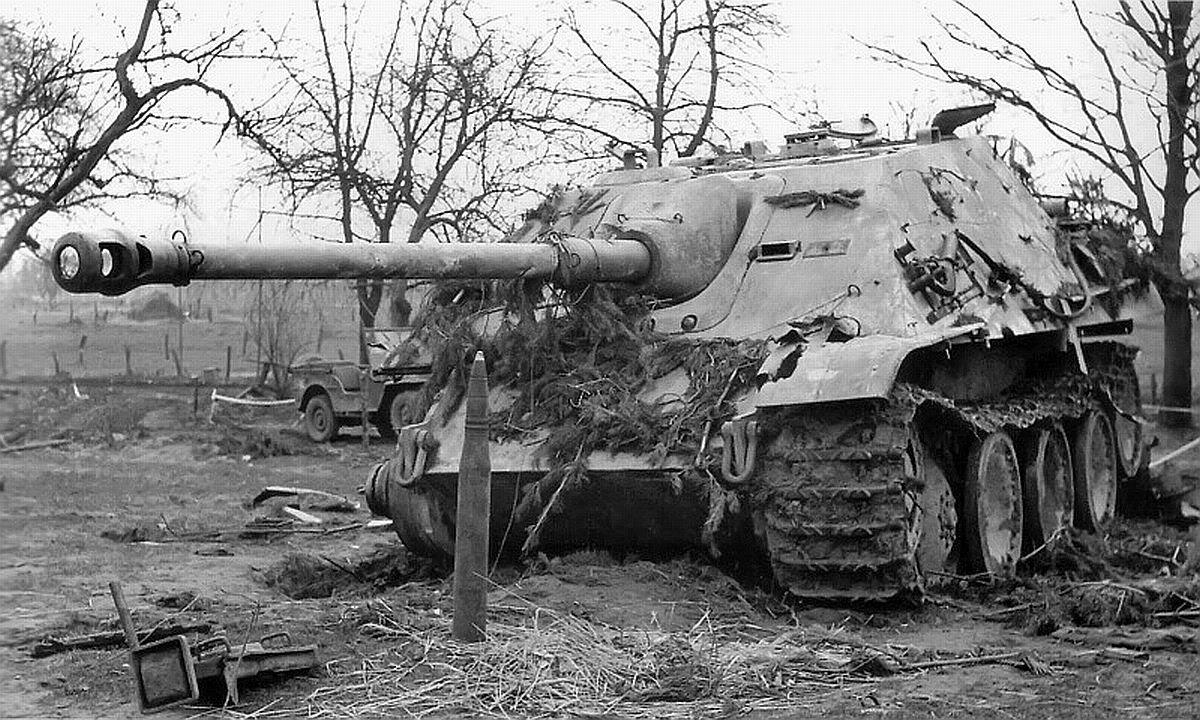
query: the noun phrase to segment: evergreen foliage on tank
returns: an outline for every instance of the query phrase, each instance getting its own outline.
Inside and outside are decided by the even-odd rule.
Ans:
[[[489,382],[518,388],[519,395],[510,408],[493,413],[491,426],[494,440],[522,440],[535,430],[554,429],[538,448],[556,467],[600,450],[646,454],[654,465],[669,455],[697,455],[713,423],[733,415],[733,400],[747,391],[766,352],[766,340],[693,339],[657,333],[650,322],[651,301],[642,294],[615,286],[593,285],[576,292],[550,291],[542,284],[517,281],[470,283],[448,281],[435,285],[422,309],[414,336],[433,352],[432,371],[425,388],[427,408],[439,391],[449,393],[448,409],[460,401],[470,357],[479,349],[490,359]],[[689,381],[688,396],[668,407],[638,397],[641,391],[676,368],[685,370]],[[501,316],[495,332],[478,332],[473,321],[486,312]]]

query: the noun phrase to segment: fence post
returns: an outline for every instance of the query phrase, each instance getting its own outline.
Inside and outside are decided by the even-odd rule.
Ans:
[[[125,372],[128,377],[133,375],[131,360],[131,345],[124,345],[125,368]]]
[[[81,368],[85,366],[84,358],[84,354],[88,336],[85,334],[82,334],[78,349],[78,364]]]
[[[52,358],[54,369],[54,375],[57,376],[61,374],[61,369],[59,359],[56,352],[52,350]]]
[[[368,371],[361,372],[360,387],[361,389],[360,394],[362,401],[361,421],[362,431],[362,444],[364,449],[369,448],[369,429],[367,399],[368,396],[367,389],[369,382],[368,376]]]
[[[164,335],[164,341],[163,345],[164,351],[164,360],[170,360],[169,332]]]
[[[227,345],[225,363],[225,380],[229,381],[231,377],[232,349],[233,346]]]

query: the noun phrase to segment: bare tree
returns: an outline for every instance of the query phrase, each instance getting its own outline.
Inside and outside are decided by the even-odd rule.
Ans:
[[[956,0],[965,23],[934,17],[946,45],[921,40],[921,53],[914,58],[894,49],[863,43],[881,59],[934,79],[965,86],[995,101],[1007,103],[1031,115],[1053,138],[1105,169],[1127,201],[1122,204],[1152,242],[1154,278],[1164,302],[1164,400],[1168,406],[1192,407],[1191,348],[1192,326],[1188,302],[1189,288],[1180,271],[1180,250],[1186,206],[1200,188],[1200,121],[1193,107],[1194,88],[1198,80],[1197,34],[1192,29],[1193,5],[1190,0],[1156,3],[1140,0],[1136,8],[1122,0],[1114,13],[1085,13],[1074,0],[1070,4],[1081,43],[1101,70],[1100,77],[1077,73],[1079,59],[1042,57],[979,12]],[[998,69],[985,75],[960,69],[965,54],[976,54]],[[1190,424],[1192,416],[1173,412],[1163,420]],[[1050,89],[1055,101],[1035,102],[1035,93]]]
[[[271,387],[283,396],[289,390],[290,368],[315,339],[313,320],[328,303],[327,283],[285,280],[263,282],[261,294],[257,302],[247,304],[243,319],[244,328],[257,348],[262,362],[260,382],[265,382],[269,375]]]
[[[414,243],[431,234],[440,239],[472,239],[487,228],[501,229],[496,206],[505,195],[524,190],[517,183],[520,173],[540,156],[536,140],[525,134],[549,123],[556,98],[535,92],[547,45],[542,39],[514,45],[488,24],[471,19],[468,0],[443,0],[428,3],[415,13],[399,9],[384,40],[384,52],[374,54],[360,50],[354,11],[343,2],[337,23],[330,23],[321,0],[312,0],[320,37],[317,64],[291,59],[280,60],[287,103],[283,108],[267,108],[242,117],[242,129],[270,158],[262,169],[268,177],[286,182],[296,203],[321,202],[335,194],[343,241],[392,242],[397,228],[407,226],[403,240]],[[358,286],[361,325],[372,327],[383,295],[380,282],[360,282]],[[370,233],[357,232],[354,217],[370,221]],[[404,303],[404,282],[394,285],[398,303]],[[285,38],[273,39],[282,58]],[[489,152],[500,145],[504,152]]]
[[[719,130],[716,113],[744,111],[764,107],[763,102],[743,101],[762,87],[761,78],[771,74],[754,60],[763,37],[780,32],[779,22],[765,3],[754,0],[659,0],[653,3],[636,3],[629,0],[604,0],[608,25],[587,28],[575,12],[568,13],[565,29],[577,47],[571,49],[573,62],[582,63],[583,71],[556,86],[551,92],[581,102],[584,110],[576,115],[590,120],[563,120],[569,125],[601,134],[614,143],[641,146],[648,135],[650,147],[661,157],[668,148],[682,156],[690,156],[706,144],[715,145],[710,136]],[[729,100],[729,95],[740,95],[743,99]]]
[[[48,307],[55,308],[60,289],[52,274],[48,265],[32,254],[14,257],[6,271],[0,278],[0,292],[10,291],[23,300],[37,299],[43,301]]]
[[[199,44],[181,49],[173,44],[170,31],[180,18],[159,8],[159,0],[147,0],[134,37],[128,48],[111,60],[90,62],[78,38],[64,46],[12,22],[0,21],[0,221],[5,229],[0,245],[0,270],[5,266],[19,247],[39,248],[30,232],[44,216],[119,198],[172,196],[162,179],[137,168],[136,155],[123,140],[140,132],[187,120],[162,109],[163,99],[187,87],[224,96],[204,81],[207,73],[217,60],[239,57],[240,31],[220,33]]]

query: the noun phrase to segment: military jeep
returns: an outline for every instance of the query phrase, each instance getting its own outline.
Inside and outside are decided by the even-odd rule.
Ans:
[[[395,429],[422,419],[413,415],[421,410],[417,397],[430,372],[428,359],[411,339],[411,327],[364,328],[369,363],[365,365],[351,360],[333,359],[311,356],[304,358],[290,366],[291,375],[303,390],[298,394],[297,409],[303,416],[303,423],[308,436],[316,442],[327,442],[336,437],[342,426],[362,426],[364,411],[368,422],[385,438],[394,437]]]

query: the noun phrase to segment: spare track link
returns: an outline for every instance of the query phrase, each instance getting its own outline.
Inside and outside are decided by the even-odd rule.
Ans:
[[[898,386],[886,402],[821,405],[781,410],[768,418],[775,433],[760,451],[760,465],[752,486],[758,531],[765,540],[775,577],[789,591],[800,597],[848,600],[875,600],[921,596],[924,585],[915,555],[921,479],[913,475],[914,462],[906,459],[915,429],[916,408],[926,403],[936,408],[938,429],[980,437],[996,430],[1026,428],[1042,420],[1078,418],[1088,410],[1103,408],[1100,390],[1121,366],[1130,363],[1127,352],[1112,352],[1109,363],[1091,365],[1092,379],[1073,373],[998,400],[959,404],[937,393],[912,386]]]

